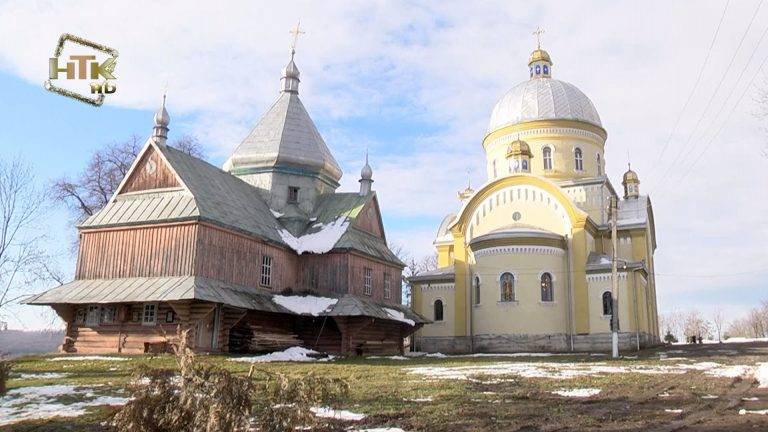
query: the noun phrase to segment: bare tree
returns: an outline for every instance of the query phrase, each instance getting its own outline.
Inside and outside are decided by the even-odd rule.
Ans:
[[[411,286],[409,278],[427,271],[433,270],[437,268],[437,255],[435,254],[425,256],[417,259],[401,244],[397,243],[390,243],[388,246],[393,253],[406,265],[403,271],[402,277],[403,295],[403,304],[411,305]]]
[[[52,188],[55,199],[67,205],[74,214],[77,221],[81,221],[94,214],[106,205],[143,147],[143,141],[141,137],[135,134],[123,142],[116,142],[96,151],[83,172],[75,179],[64,177],[55,181]],[[195,137],[188,135],[184,135],[174,141],[170,145],[186,153],[199,158],[203,158],[202,147]]]
[[[50,258],[42,249],[44,238],[39,229],[40,218],[44,212],[44,207],[47,201],[45,193],[36,188],[31,169],[17,158],[10,162],[0,160],[0,316],[4,307],[28,295],[31,285],[46,277],[46,268],[50,268]]]
[[[718,342],[722,342],[722,332],[724,327],[726,323],[726,316],[724,312],[720,307],[716,307],[713,312],[712,319],[713,324],[716,331],[717,335]]]
[[[685,316],[684,323],[684,332],[686,336],[709,337],[710,335],[709,323],[702,316],[697,310],[692,310]]]

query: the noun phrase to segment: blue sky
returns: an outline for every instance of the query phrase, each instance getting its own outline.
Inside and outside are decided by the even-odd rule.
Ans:
[[[546,28],[542,44],[554,58],[554,77],[577,85],[596,105],[609,136],[606,148],[607,172],[618,189],[629,151],[644,193],[651,192],[657,224],[659,309],[666,312],[697,309],[707,314],[720,305],[734,317],[768,296],[765,277],[768,272],[768,229],[764,223],[768,203],[761,199],[768,178],[767,159],[763,157],[768,121],[755,115],[760,88],[768,88],[765,71],[750,86],[746,85],[768,53],[768,40],[759,39],[768,19],[768,5],[757,10],[754,27],[746,34],[741,51],[735,50],[759,2],[747,0],[729,5],[707,68],[663,159],[659,156],[703,61],[726,1],[688,3],[611,1],[572,2],[396,2],[288,2],[273,6],[244,1],[226,5],[139,1],[108,6],[98,2],[0,1],[0,139],[3,159],[17,155],[33,165],[41,187],[60,176],[80,173],[93,151],[107,143],[150,133],[153,113],[167,87],[172,137],[190,133],[202,140],[210,161],[219,166],[277,96],[280,70],[288,60],[289,30],[299,18],[306,32],[299,41],[296,60],[302,75],[300,96],[344,170],[341,189],[355,189],[365,150],[369,150],[389,238],[419,255],[430,253],[432,238],[443,215],[457,208],[456,191],[465,186],[468,171],[474,185],[486,181],[481,143],[493,105],[508,89],[527,78],[527,56],[536,43],[530,34],[538,25]],[[118,48],[118,92],[98,109],[45,91],[41,86],[56,39],[66,31]],[[73,270],[71,217],[62,209],[54,209],[43,219],[51,250],[57,253],[65,270]],[[49,325],[40,308],[19,307],[13,308],[10,326],[33,328]],[[714,100],[723,110],[702,111],[724,73],[725,79]],[[705,127],[693,128],[703,111]],[[689,150],[684,145],[690,132],[694,137]]]

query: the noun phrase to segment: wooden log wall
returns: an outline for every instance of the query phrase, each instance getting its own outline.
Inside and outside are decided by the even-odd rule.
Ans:
[[[113,278],[173,276],[191,275],[195,258],[195,247],[198,228],[195,223],[180,223],[156,226],[134,227],[125,227],[118,229],[81,230],[78,260],[75,279],[90,279]]]
[[[356,219],[355,218],[354,226],[362,230],[381,238],[384,238],[384,233],[379,215],[380,216],[377,199],[371,199],[361,211]]]
[[[349,255],[341,253],[329,253],[320,255],[310,254],[305,254],[301,256],[298,265],[298,280],[295,291],[300,292],[308,290],[313,291],[320,294],[324,293],[347,294],[348,283],[349,277],[348,273],[349,263]]]
[[[405,332],[404,325],[395,322],[365,317],[334,317],[341,333],[342,339],[342,355],[395,355],[403,353]]]
[[[197,240],[198,244],[195,271],[196,275],[252,287],[261,287],[261,270],[262,258],[265,254],[272,257],[272,280],[270,289],[278,291],[287,288],[296,288],[296,273],[298,256],[292,251],[268,244],[261,241],[207,224],[200,224]]]
[[[370,268],[372,271],[372,294],[370,297],[375,301],[381,303],[400,304],[401,300],[401,283],[402,269],[393,265],[374,260],[361,255],[353,254],[349,254],[349,271],[348,292],[360,296],[365,296],[364,288],[365,278],[365,268]],[[392,296],[388,299],[384,299],[384,274],[389,273]]]
[[[298,335],[303,342],[303,346],[307,348],[326,353],[341,354],[341,333],[335,321],[332,317],[298,317],[295,325]]]

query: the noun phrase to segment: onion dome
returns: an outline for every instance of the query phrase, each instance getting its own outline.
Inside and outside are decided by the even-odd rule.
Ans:
[[[518,138],[509,145],[507,152],[507,157],[518,156],[524,156],[533,157],[531,152],[530,147],[526,142],[521,140]]]
[[[624,187],[624,198],[626,199],[639,197],[639,186],[640,182],[637,173],[631,169],[631,165],[628,163],[628,170],[624,173],[623,178],[622,184]]]
[[[537,62],[546,62],[551,66],[552,64],[551,59],[547,51],[539,48],[533,51],[529,57],[529,63],[528,61],[529,66]]]
[[[298,93],[298,88],[300,80],[300,73],[298,68],[294,61],[295,51],[293,48],[291,51],[291,58],[288,64],[282,69],[281,82],[281,92],[287,92]]]
[[[361,179],[366,180],[371,180],[372,178],[372,169],[368,162],[368,155],[366,152],[366,159],[365,164],[361,171]]]
[[[164,145],[167,138],[167,134],[169,129],[168,126],[170,122],[170,117],[168,112],[165,107],[166,101],[166,96],[164,93],[163,98],[163,102],[161,108],[155,113],[154,118],[153,138],[155,138],[155,141]]]

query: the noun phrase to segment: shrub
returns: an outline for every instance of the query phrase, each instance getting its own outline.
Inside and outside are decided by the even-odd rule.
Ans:
[[[668,331],[664,337],[664,341],[669,344],[670,343],[674,343],[678,342],[677,338],[670,332],[672,331]]]
[[[118,431],[157,432],[185,431],[192,432],[222,432],[251,430],[255,427],[262,431],[282,431],[316,424],[316,419],[309,409],[315,406],[332,404],[347,394],[348,386],[343,380],[320,377],[310,374],[300,377],[289,377],[285,375],[252,368],[247,376],[239,376],[219,367],[201,363],[187,346],[187,332],[179,332],[177,336],[177,343],[173,346],[179,372],[142,367],[135,374],[131,400],[117,412],[113,419],[113,424]]]
[[[9,377],[11,369],[11,362],[7,360],[0,359],[0,396],[2,396],[6,393],[7,389],[6,387],[6,383]]]

